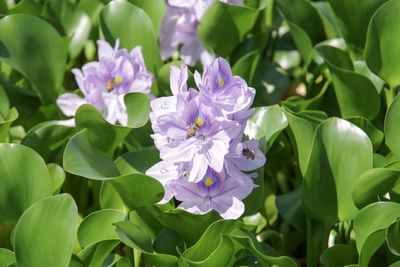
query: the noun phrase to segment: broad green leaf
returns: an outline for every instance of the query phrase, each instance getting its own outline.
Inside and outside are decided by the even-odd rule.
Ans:
[[[383,142],[384,136],[383,132],[378,129],[368,120],[362,117],[348,117],[347,120],[362,129],[369,137],[372,143],[374,152],[375,151],[377,151]]]
[[[183,238],[177,233],[167,228],[163,228],[163,229],[158,235],[153,244],[153,247],[156,252],[159,253],[174,255],[178,257],[179,257],[178,251],[183,251],[185,250],[185,246]]]
[[[11,251],[7,249],[3,248],[0,248],[0,266],[4,266],[7,267],[12,264],[15,263],[16,259],[15,258],[15,254]]]
[[[324,36],[321,25],[322,25],[322,21],[316,9],[312,6],[310,2],[305,0],[298,0],[296,1],[286,0],[277,1],[282,17],[285,19],[289,26],[293,40],[304,61],[304,65],[308,66],[314,56],[315,52],[313,46],[319,42]]]
[[[69,141],[64,151],[63,164],[65,171],[80,176],[90,179],[99,180],[106,180],[113,179],[120,175],[115,165],[109,157],[97,147],[92,144],[89,140],[88,130],[82,130],[82,131],[73,136]]]
[[[385,139],[387,145],[390,149],[396,156],[400,156],[400,140],[398,137],[398,123],[400,119],[400,96],[397,96],[393,101],[389,107],[389,108],[386,114],[384,127]]]
[[[286,118],[287,118],[290,131],[290,136],[296,146],[296,152],[302,175],[304,176],[306,172],[312,147],[313,139],[316,127],[318,125],[318,121],[315,119],[308,118],[306,113],[292,113],[287,109],[285,109],[284,112]]]
[[[367,205],[378,201],[378,196],[386,193],[393,188],[400,177],[400,170],[389,168],[376,168],[368,170],[360,175],[360,176],[355,183],[353,189],[353,200],[355,204],[359,209]]]
[[[229,237],[239,243],[243,248],[248,250],[252,253],[257,256],[257,257],[263,264],[263,266],[269,266],[273,267],[274,266],[297,267],[297,263],[292,259],[288,257],[284,256],[272,256],[268,255],[263,251],[262,246],[258,243],[256,239],[248,233],[241,231],[238,233],[234,233]]]
[[[118,193],[112,185],[112,184],[107,181],[103,181],[100,191],[99,197],[100,207],[103,209],[115,209],[119,210],[125,214],[129,213],[128,212],[128,209],[122,200]]]
[[[0,61],[5,62],[21,73],[31,82],[38,93],[43,103],[51,103],[57,98],[60,87],[64,77],[64,70],[66,62],[67,52],[66,43],[52,26],[40,19],[29,15],[13,14],[5,17],[0,20]]]
[[[55,194],[59,193],[64,182],[66,177],[66,175],[62,167],[57,164],[53,163],[51,163],[47,165],[47,167],[49,171],[50,177],[52,177],[52,182],[53,194]]]
[[[134,128],[138,128],[144,126],[147,122],[149,118],[150,106],[150,101],[149,97],[141,93],[130,93],[124,96],[124,100],[126,105],[128,117],[128,127]]]
[[[69,54],[72,59],[78,56],[84,47],[85,44],[89,37],[91,29],[91,24],[90,17],[79,7],[75,5],[68,1],[64,1],[50,0],[47,5],[49,16],[56,20],[61,25],[62,29],[65,33],[70,39],[69,46]]]
[[[276,199],[276,205],[279,210],[279,212],[286,222],[287,222],[294,227],[300,232],[304,234],[306,233],[306,220],[302,205],[302,185],[296,189],[286,194],[282,195],[278,195]]]
[[[246,126],[245,133],[250,139],[259,139],[263,138],[268,144],[268,148],[270,147],[276,138],[282,130],[286,128],[288,124],[287,119],[281,108],[277,105],[270,106],[257,108],[256,107],[255,111],[249,119]]]
[[[128,246],[134,248],[139,249],[139,250],[151,253],[153,252],[152,243],[150,239],[146,234],[141,228],[140,225],[137,225],[134,223],[126,221],[122,221],[115,224],[116,226],[116,232],[119,236],[120,240]]]
[[[164,0],[129,0],[131,3],[145,11],[152,21],[156,35],[157,36],[159,35],[160,29],[161,24],[166,6],[166,4]]]
[[[53,182],[45,163],[41,157],[34,151],[22,145],[14,144],[0,144],[0,165],[1,175],[0,198],[0,221],[7,223],[16,223],[18,219],[28,207],[37,201],[52,194],[54,189],[52,185]]]
[[[145,206],[158,203],[162,199],[164,194],[164,190],[162,185],[155,179],[151,177],[141,174],[127,174],[127,175],[119,177],[110,181],[110,182],[119,194],[124,203],[132,210]]]
[[[143,149],[139,149],[135,151],[129,152],[124,154],[115,160],[116,165],[121,174],[138,173],[145,173],[150,167],[154,165],[160,161],[159,152],[154,146],[150,146],[152,147],[147,147]]]
[[[254,77],[255,75],[260,56],[259,51],[255,50],[247,54],[242,57],[233,65],[232,70],[233,74],[241,77],[246,81],[249,86],[252,86]]]
[[[104,261],[105,261],[108,256],[120,242],[119,240],[104,240],[93,244],[80,251],[78,255],[87,267],[94,267],[103,266]]]
[[[394,222],[396,218],[400,216],[400,204],[391,202],[377,202],[362,209],[357,215],[354,220],[354,230],[356,241],[357,249],[360,256],[359,262],[360,266],[367,266],[371,257],[378,248],[382,245],[385,240],[386,229]]]
[[[76,125],[78,129],[82,129],[87,128],[87,134],[90,142],[105,153],[112,153],[115,149],[129,133],[131,129],[121,126],[117,125],[113,125],[107,122],[103,117],[96,107],[88,104],[84,104],[79,107],[75,115],[75,119]]]
[[[105,240],[117,240],[118,236],[115,231],[115,223],[125,220],[125,215],[121,212],[117,210],[106,209],[94,212],[88,215],[81,223],[78,229],[78,238],[80,245],[84,248],[92,244]]]
[[[233,249],[233,244],[228,241],[223,235],[229,235],[233,230],[238,229],[241,225],[240,221],[224,220],[220,220],[210,225],[196,244],[186,250],[182,255],[180,259],[180,263],[184,266],[190,266],[190,262],[198,262],[197,266],[208,266],[213,262],[218,264],[210,266],[225,266],[230,262],[234,248]]]
[[[400,0],[392,0],[386,2],[376,11],[371,20],[368,27],[367,37],[365,47],[365,57],[368,67],[375,73],[389,84],[393,88],[400,85],[400,67],[398,63],[400,60],[400,48],[397,44],[399,39],[395,38],[400,35],[400,28],[396,26],[400,23]]]
[[[364,76],[355,72],[353,65],[350,59],[342,50],[326,45],[318,45],[316,48],[324,59],[331,73],[336,95],[341,113],[345,117],[361,116],[372,120],[377,114],[380,108],[380,99],[378,93],[378,91],[370,80]]]
[[[354,125],[344,120],[336,118],[331,118],[321,123],[316,131],[308,165],[306,173],[304,177],[303,192],[303,203],[304,209],[308,215],[315,219],[322,221],[329,225],[339,221],[351,219],[355,216],[358,211],[352,200],[352,189],[358,177],[364,172],[372,167],[372,146],[368,137],[364,132]],[[349,150],[353,156],[348,157]]]
[[[398,217],[395,222],[394,222],[388,227],[386,235],[386,240],[389,248],[392,253],[398,256],[400,256],[400,222]]]
[[[65,266],[68,267],[72,253],[74,238],[76,234],[77,220],[78,216],[77,212],[77,208],[73,199],[69,194],[63,194],[44,199],[37,202],[24,212],[17,224],[15,228],[14,241],[16,259],[18,266],[25,267],[50,267],[57,266],[61,267]]]
[[[117,38],[119,38],[121,47],[129,49],[129,50],[139,45],[142,47],[143,56],[147,67],[153,74],[161,65],[161,59],[155,31],[151,20],[147,14],[141,9],[134,5],[122,0],[113,0],[102,10],[100,17],[100,22],[101,30],[106,40],[110,43],[114,43]]]
[[[342,32],[343,36],[347,43],[354,47],[358,49],[364,48],[366,37],[368,25],[369,22],[376,9],[382,4],[384,3],[384,0],[376,0],[354,1],[328,0],[329,4],[330,3],[335,13],[338,20],[338,25]]]
[[[60,149],[76,131],[74,128],[61,125],[56,121],[52,121],[50,122],[45,122],[38,124],[28,132],[24,139],[22,140],[22,144],[27,146],[33,149],[41,155],[46,161],[50,161],[54,156],[55,158],[55,153],[62,153]]]
[[[356,248],[352,246],[344,244],[337,244],[331,247],[330,247],[323,252],[320,259],[321,263],[328,267],[342,267],[347,265],[354,264],[358,262],[358,256]]]
[[[258,16],[258,10],[243,6],[227,4],[216,0],[207,10],[200,20],[198,28],[198,34],[200,39],[206,48],[213,50],[217,54],[225,57],[231,54],[238,44],[243,40],[245,36],[252,28]]]
[[[5,142],[8,140],[9,132],[11,125],[18,117],[18,113],[16,109],[14,108],[13,108],[9,110],[8,113],[4,119],[3,121],[0,114],[0,142]]]
[[[127,258],[120,258],[117,263],[116,266],[117,267],[132,267],[131,263],[130,262]]]
[[[191,246],[196,243],[196,242],[206,230],[208,226],[219,219],[219,215],[214,212],[210,212],[204,215],[192,214],[180,209],[177,209],[172,211],[164,213],[160,213],[159,216],[160,223],[165,227],[175,231],[183,237],[187,246]]]

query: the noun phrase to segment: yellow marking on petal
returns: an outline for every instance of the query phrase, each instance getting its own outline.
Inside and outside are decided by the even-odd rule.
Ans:
[[[214,182],[211,177],[206,177],[206,178],[204,182],[207,187],[209,187],[213,185],[214,183]]]
[[[122,77],[119,75],[117,75],[114,79],[114,83],[118,85],[119,84],[122,82]]]
[[[223,87],[224,85],[224,80],[223,79],[219,74],[218,79],[218,85],[219,87]]]
[[[204,122],[202,118],[201,117],[197,117],[195,121],[196,126],[200,127],[204,125]]]

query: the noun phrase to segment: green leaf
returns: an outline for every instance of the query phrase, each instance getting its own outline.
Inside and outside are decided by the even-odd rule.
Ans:
[[[112,184],[106,181],[103,181],[100,191],[99,200],[101,209],[115,209],[119,210],[125,214],[129,213],[128,212],[128,209],[122,200],[118,193],[112,185]]]
[[[130,93],[124,96],[124,100],[126,105],[128,116],[128,127],[134,128],[138,128],[144,126],[147,122],[149,118],[150,106],[150,101],[149,97],[144,94],[140,93]]]
[[[109,154],[113,153],[115,149],[129,133],[131,129],[121,126],[108,123],[103,117],[97,108],[93,106],[88,104],[84,104],[79,107],[75,115],[75,119],[76,125],[78,129],[82,129],[87,128],[87,134],[89,139],[92,144],[99,148],[105,153]]]
[[[352,246],[344,244],[337,244],[331,247],[330,247],[323,252],[320,259],[321,263],[328,267],[342,267],[347,265],[354,264],[358,262],[358,254],[356,249]]]
[[[129,0],[131,3],[140,8],[144,10],[150,18],[152,20],[156,35],[158,36],[159,35],[161,23],[164,15],[164,12],[166,8],[166,4],[164,0]]]
[[[9,250],[4,248],[0,248],[0,266],[3,266],[7,267],[12,264],[16,262],[15,255],[12,251]]]
[[[398,123],[400,119],[400,96],[397,96],[390,105],[385,118],[384,130],[386,143],[387,145],[390,149],[396,156],[400,156],[400,140],[398,137]]]
[[[90,19],[88,15],[79,7],[67,1],[50,0],[47,6],[49,15],[61,25],[62,29],[69,38],[70,36],[69,49],[69,54],[72,59],[78,56],[84,47],[85,44],[89,37],[91,29],[92,24]]]
[[[115,160],[116,165],[121,174],[138,173],[145,173],[150,167],[154,165],[160,161],[159,152],[153,145],[152,147],[148,147],[130,152],[124,154]]]
[[[140,225],[137,225],[134,223],[126,221],[122,221],[115,224],[116,226],[116,231],[121,241],[128,246],[134,248],[138,249],[141,251],[152,253],[153,251],[152,247],[152,243],[150,239],[146,234],[141,228]]]
[[[216,0],[207,10],[200,20],[198,28],[198,34],[200,39],[206,48],[212,49],[217,54],[221,56],[226,57],[231,54],[238,44],[243,40],[246,35],[252,28],[258,16],[258,10],[243,6],[227,4]]]
[[[292,259],[288,257],[284,256],[276,256],[278,257],[268,255],[264,252],[261,246],[253,236],[243,231],[239,231],[239,234],[233,233],[230,237],[241,245],[245,249],[249,250],[252,253],[257,256],[259,260],[263,263],[263,266],[277,266],[294,267],[298,266],[296,262]]]
[[[33,85],[37,91],[43,103],[51,103],[56,99],[64,77],[64,70],[66,62],[67,52],[66,43],[52,26],[40,19],[29,15],[13,14],[5,17],[0,20],[0,61],[5,62],[16,70],[23,74]]]
[[[278,195],[276,199],[276,205],[280,213],[284,220],[294,227],[300,232],[304,234],[306,233],[306,220],[305,215],[303,210],[302,199],[302,185],[294,190],[286,194],[282,195]]]
[[[17,224],[15,228],[14,242],[16,258],[18,266],[36,267],[53,266],[68,267],[72,252],[74,239],[76,232],[78,214],[77,213],[77,208],[72,197],[66,194],[62,194],[44,199],[37,202],[24,212]]]
[[[53,193],[55,194],[59,193],[64,182],[66,177],[66,175],[62,167],[57,164],[53,163],[51,163],[47,165],[50,175],[51,178],[52,176],[52,183]]]
[[[183,237],[187,246],[192,246],[201,236],[206,230],[209,225],[219,219],[219,215],[215,212],[210,212],[204,215],[192,214],[180,209],[177,209],[172,211],[159,214],[159,219],[161,224],[165,227],[175,231]]]
[[[125,215],[121,212],[117,210],[106,209],[94,212],[85,217],[81,223],[78,229],[78,238],[80,245],[84,248],[92,244],[105,240],[117,240],[118,236],[115,231],[115,223],[125,220]],[[101,229],[101,231],[98,230]]]
[[[396,218],[400,216],[400,204],[389,202],[377,202],[362,209],[357,215],[354,220],[354,233],[355,233],[357,249],[360,256],[359,263],[360,266],[368,266],[368,263],[371,257],[378,248],[382,245],[385,240],[386,229],[394,222]]]
[[[120,242],[119,240],[104,240],[93,244],[80,251],[78,255],[87,267],[94,267],[103,266],[104,261],[105,261],[108,256]]]
[[[264,139],[267,143],[269,148],[272,144],[281,131],[286,128],[288,124],[287,119],[281,108],[277,105],[270,106],[257,108],[256,107],[255,111],[249,119],[246,126],[245,133],[251,139]]]
[[[382,0],[368,0],[360,2],[356,1],[329,0],[328,2],[330,3],[335,13],[338,20],[338,25],[342,32],[343,36],[347,43],[354,47],[358,49],[363,49],[365,43],[368,25],[369,22],[376,9],[386,1]]]
[[[247,54],[242,57],[233,65],[232,70],[233,74],[242,77],[247,83],[250,87],[253,83],[253,80],[255,75],[257,66],[259,61],[260,55],[258,49]]]
[[[173,255],[179,257],[178,251],[183,251],[185,250],[185,246],[183,238],[177,233],[167,228],[163,228],[163,229],[158,235],[153,244],[154,250],[158,253],[168,254]]]
[[[383,132],[378,129],[368,120],[362,117],[351,117],[346,119],[348,120],[348,121],[356,125],[364,131],[369,137],[372,143],[374,152],[375,151],[377,151],[381,145],[382,141],[383,143],[384,136]]]
[[[129,175],[122,176],[112,180],[110,182],[119,194],[124,203],[132,210],[145,206],[158,203],[162,199],[164,194],[164,190],[162,185],[155,179],[151,177],[141,174],[127,174]]]
[[[400,177],[400,170],[389,168],[376,168],[368,170],[360,175],[360,176],[355,183],[353,189],[353,200],[356,206],[360,208],[372,203],[378,201],[378,196],[386,193],[393,188]]]
[[[115,165],[109,157],[97,147],[92,144],[89,140],[88,130],[82,130],[82,131],[73,136],[69,141],[64,151],[63,164],[65,171],[80,176],[90,179],[99,180],[106,180],[113,179],[120,175]]]
[[[140,45],[142,48],[143,55],[147,68],[154,73],[161,65],[161,61],[159,49],[155,33],[152,22],[148,15],[143,10],[128,2],[121,0],[114,0],[109,3],[103,10],[100,15],[100,22],[101,30],[106,40],[110,43],[114,43],[117,38],[119,38],[121,47],[123,47],[129,50],[136,46]]]
[[[303,196],[303,201],[304,209],[308,215],[315,219],[322,221],[327,225],[340,221],[352,219],[358,211],[352,200],[352,188],[358,177],[364,172],[372,167],[373,160],[372,155],[372,146],[368,137],[364,132],[354,125],[344,120],[336,118],[331,118],[321,123],[316,131],[308,165],[306,173],[304,177]],[[349,150],[353,156],[348,157]]]
[[[325,45],[318,45],[316,48],[324,59],[331,73],[332,78],[336,95],[342,116],[347,117],[362,116],[368,119],[373,119],[377,114],[380,108],[380,98],[377,90],[372,82],[366,77],[355,72],[353,65],[349,57],[340,49]]]
[[[375,73],[383,79],[393,88],[400,85],[400,67],[398,63],[400,59],[400,47],[397,45],[398,41],[397,36],[400,36],[400,28],[396,26],[400,23],[400,0],[393,0],[386,2],[376,11],[371,20],[368,27],[367,37],[365,47],[365,57],[368,67]]]
[[[11,125],[18,117],[18,113],[16,109],[14,108],[13,108],[9,110],[8,113],[4,119],[3,121],[0,114],[0,142],[5,142],[8,140],[9,132]]]
[[[30,205],[43,198],[51,195],[53,191],[52,181],[45,163],[41,157],[34,151],[22,145],[14,144],[0,144],[0,163],[1,175],[0,198],[0,221],[7,223],[15,223],[22,214]]]
[[[394,222],[388,227],[386,235],[386,240],[389,248],[392,253],[398,256],[400,256],[400,222],[398,217],[395,222]]]
[[[240,221],[224,220],[220,220],[210,225],[195,245],[187,249],[182,255],[180,259],[180,265],[185,266],[189,266],[194,263],[198,263],[197,266],[227,266],[231,259],[234,249],[232,242],[224,236],[230,234],[233,230],[238,229],[241,225]]]

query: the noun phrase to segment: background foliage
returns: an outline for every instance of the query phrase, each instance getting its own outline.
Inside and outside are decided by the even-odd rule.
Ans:
[[[147,67],[157,79],[151,91],[158,96],[169,95],[169,66],[181,64],[175,57],[169,63],[161,60],[158,40],[161,21],[166,7],[164,0],[68,0],[28,0],[14,1],[0,0],[0,266],[184,266],[400,266],[400,186],[400,139],[397,131],[400,120],[400,99],[397,95],[400,82],[400,0],[330,0],[322,1],[294,0],[245,0],[245,6],[234,6],[216,1],[201,19],[198,31],[201,41],[208,49],[230,61],[234,73],[243,77],[257,92],[254,104],[256,111],[246,127],[247,137],[259,139],[267,156],[267,163],[256,180],[259,186],[246,200],[245,216],[239,221],[223,220],[214,212],[199,217],[176,209],[173,202],[163,205],[155,204],[163,197],[163,187],[154,179],[143,173],[160,159],[150,137],[151,131],[148,121],[149,102],[142,94],[130,94],[125,98],[129,115],[129,127],[110,125],[93,106],[83,104],[76,113],[76,128],[65,127],[57,121],[64,119],[54,100],[63,92],[77,89],[70,70],[96,58],[95,41],[102,38],[113,44],[118,37],[122,47],[129,49],[141,44]]]

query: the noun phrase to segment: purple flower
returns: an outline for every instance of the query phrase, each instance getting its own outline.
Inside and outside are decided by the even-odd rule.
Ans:
[[[194,66],[199,58],[203,65],[208,65],[213,60],[214,56],[205,49],[200,40],[197,34],[198,25],[201,18],[213,1],[211,0],[168,0],[168,5],[161,25],[160,34],[160,39],[161,53],[163,60],[170,58],[177,51],[179,46],[182,45],[180,52],[180,57],[186,65]],[[235,4],[241,4],[241,0],[225,0],[224,2]]]
[[[182,203],[178,207],[193,213],[203,214],[213,209],[217,211],[223,218],[236,219],[244,212],[244,205],[242,200],[250,194],[254,187],[252,178],[256,174],[245,174],[244,171],[252,171],[263,166],[265,162],[265,157],[258,147],[258,142],[254,140],[242,142],[244,129],[248,118],[253,111],[250,107],[254,97],[254,89],[248,87],[244,80],[237,76],[233,76],[229,65],[225,60],[218,58],[207,68],[202,78],[198,73],[196,80],[201,92],[187,86],[188,73],[186,65],[179,68],[171,67],[171,73],[170,80],[172,96],[158,98],[151,101],[152,110],[150,117],[154,133],[152,137],[156,146],[159,150],[162,161],[156,164],[147,170],[146,174],[155,178],[164,186],[165,194],[162,203],[168,202],[173,196]]]
[[[182,202],[179,206],[179,208],[198,214],[203,214],[208,212],[213,209],[217,211],[224,219],[237,219],[244,211],[244,205],[241,200],[248,196],[254,188],[254,185],[252,179],[244,175],[237,177],[230,177],[225,174],[225,172],[217,172],[209,167],[199,183],[193,183],[189,182],[185,179],[175,180],[170,186],[174,192],[176,199]]]
[[[213,61],[211,65],[207,67],[202,77],[197,71],[195,74],[195,81],[200,90],[200,94],[204,99],[204,103],[212,103],[212,105],[216,111],[220,111],[224,116],[230,116],[243,117],[243,111],[245,115],[243,119],[247,120],[248,110],[254,99],[255,93],[255,89],[247,86],[247,84],[240,76],[233,76],[229,63],[224,58],[218,58]]]
[[[83,95],[83,98],[71,93],[66,93],[60,96],[57,100],[57,104],[64,114],[68,116],[74,116],[79,106],[86,103],[94,105],[103,115],[106,120],[111,123],[119,122],[122,126],[127,124],[127,115],[124,97],[127,93],[134,92],[138,92],[146,94],[150,96],[150,90],[152,83],[153,77],[147,70],[142,56],[141,47],[135,47],[130,53],[125,49],[118,49],[119,43],[117,39],[114,49],[107,42],[98,40],[98,62],[89,62],[82,67],[82,71],[78,69],[71,70],[75,76],[76,81]]]
[[[203,177],[208,165],[219,172],[223,169],[224,157],[229,151],[230,141],[238,135],[241,129],[240,125],[236,122],[220,118],[215,118],[208,107],[199,102],[198,96],[185,103],[182,112],[169,113],[157,119],[158,130],[161,132],[169,139],[169,143],[163,146],[158,146],[158,141],[155,142],[160,151],[160,158],[175,162],[188,161],[191,170],[187,179],[191,182],[197,182]]]

